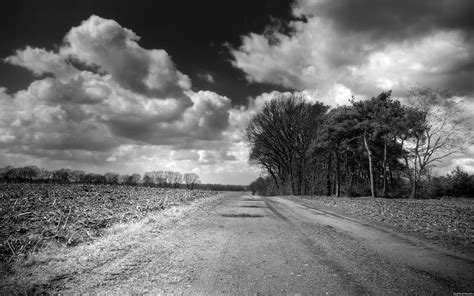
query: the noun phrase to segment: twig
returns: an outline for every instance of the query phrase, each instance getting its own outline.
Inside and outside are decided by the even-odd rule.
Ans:
[[[64,225],[63,228],[64,229],[65,229],[69,218],[71,212],[71,208],[70,207],[69,212]]]
[[[9,241],[8,239],[7,241],[6,241],[8,246],[9,246],[10,249],[13,254],[13,255],[17,255],[16,254],[10,242]]]
[[[62,212],[60,218],[60,219],[58,223],[57,227],[59,230],[60,223],[61,225],[62,217],[63,217]]]

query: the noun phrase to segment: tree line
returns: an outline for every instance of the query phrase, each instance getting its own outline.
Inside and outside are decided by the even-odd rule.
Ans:
[[[170,171],[155,171],[147,172],[142,176],[136,173],[132,174],[121,174],[110,172],[104,174],[92,173],[87,173],[81,170],[74,170],[66,168],[51,171],[35,166],[16,167],[8,166],[0,169],[0,182],[11,183],[18,183],[22,182],[31,183],[77,184],[83,184],[100,185],[98,184],[141,186],[169,188],[184,188],[189,190],[198,189],[204,189],[222,191],[240,191],[244,190],[243,186],[235,185],[209,184],[202,184],[198,175],[194,173],[188,173],[182,174],[178,172]]]
[[[352,98],[349,106],[341,106],[332,109],[319,102],[310,102],[302,95],[284,95],[267,102],[262,110],[251,118],[246,129],[246,137],[250,147],[250,162],[264,169],[266,176],[257,180],[250,185],[252,189],[269,194],[369,196],[398,197],[409,196],[413,198],[424,196],[430,191],[435,190],[429,185],[435,180],[432,176],[432,167],[438,161],[458,152],[462,152],[472,137],[472,130],[463,116],[457,100],[447,92],[418,87],[410,90],[404,103],[391,97],[391,91],[384,92],[370,99],[358,101]]]

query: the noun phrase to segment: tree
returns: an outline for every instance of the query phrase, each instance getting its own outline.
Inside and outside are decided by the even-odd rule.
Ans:
[[[412,140],[408,144],[409,153],[406,158],[407,165],[411,171],[411,176],[412,187],[411,198],[417,198],[417,188],[422,177],[425,176],[429,168],[439,161],[453,154],[463,152],[470,141],[472,141],[472,130],[463,114],[462,110],[458,101],[450,94],[446,91],[439,90],[435,90],[428,88],[415,87],[409,91],[407,101],[408,105],[415,107],[426,115],[424,127],[414,132]]]
[[[153,172],[146,172],[143,177],[143,184],[147,186],[154,186],[155,182],[154,179]]]
[[[71,182],[79,183],[84,181],[83,180],[83,179],[86,173],[84,171],[80,170],[73,170],[71,173]]]
[[[84,175],[83,180],[84,183],[95,184],[106,184],[106,178],[104,175],[96,173],[88,173]]]
[[[199,181],[199,177],[197,174],[193,173],[186,173],[183,175],[183,179],[186,185],[186,188],[190,190],[193,190],[196,184],[197,184],[201,181]]]
[[[137,185],[139,182],[141,178],[140,174],[136,173],[133,174],[129,176],[128,177],[126,181],[126,184],[129,185]]]
[[[333,159],[335,160],[335,164],[334,173],[335,171],[334,194],[339,197],[341,190],[341,162],[342,154],[347,154],[350,142],[358,138],[357,130],[354,127],[357,122],[353,108],[346,106],[342,106],[330,111],[325,118],[325,122],[319,137],[314,140],[313,148],[316,154],[326,154],[327,168],[326,180],[327,194],[331,195],[333,188],[331,180],[332,166]],[[346,160],[346,171],[348,164]]]
[[[373,158],[375,142],[377,139],[378,133],[384,133],[386,126],[383,121],[387,117],[383,115],[388,104],[393,103],[390,99],[391,95],[391,91],[387,92],[382,92],[379,96],[363,101],[357,101],[352,100],[352,104],[357,117],[357,120],[355,128],[359,130],[367,154],[369,173],[369,178],[371,194],[372,198],[376,196],[374,175],[374,162]]]
[[[53,171],[52,174],[52,178],[53,182],[59,183],[61,184],[70,183],[72,176],[72,170],[65,168],[61,168],[61,169]]]
[[[109,172],[104,175],[107,184],[115,185],[119,183],[119,174],[110,172]]]
[[[31,183],[36,180],[39,176],[41,171],[40,170],[37,166],[26,166],[21,168],[20,169],[20,176],[23,181],[29,182]]]
[[[474,189],[474,185],[473,180],[470,175],[459,166],[456,166],[454,170],[448,175],[448,180],[450,187],[450,192],[452,196],[459,197],[464,197],[473,196]]]
[[[250,146],[250,162],[258,165],[265,169],[271,177],[281,194],[291,193],[297,195],[306,194],[311,186],[311,179],[307,177],[307,173],[313,170],[309,155],[310,146],[322,122],[322,117],[329,108],[321,103],[308,103],[303,95],[283,95],[266,103],[262,111],[254,115],[250,120],[246,130],[246,139]]]
[[[413,137],[416,131],[420,131],[424,129],[423,123],[424,113],[413,108],[404,106],[397,100],[391,98],[391,91],[383,92],[379,95],[368,100],[360,101],[356,102],[352,100],[355,116],[354,128],[359,135],[366,153],[368,163],[369,181],[371,196],[375,197],[377,194],[376,188],[381,189],[383,196],[387,196],[388,176],[389,172],[393,172],[394,168],[400,167],[400,161],[406,153],[404,151],[404,143]]]
[[[130,175],[126,174],[122,174],[124,175],[119,175],[119,183],[124,185],[128,185],[127,184],[130,178]]]
[[[177,172],[170,171],[166,171],[165,173],[166,179],[167,184],[172,188],[178,188],[180,183],[181,183],[183,177],[181,173]]]
[[[3,168],[0,168],[0,177],[3,182],[7,182],[10,180],[8,179],[9,173],[13,168],[12,166],[7,166]]]

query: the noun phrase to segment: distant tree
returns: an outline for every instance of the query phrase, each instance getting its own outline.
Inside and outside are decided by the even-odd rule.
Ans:
[[[70,183],[73,175],[72,172],[72,170],[65,168],[61,168],[63,169],[56,170],[52,172],[52,180],[56,183],[63,184]]]
[[[129,182],[130,175],[126,174],[122,174],[124,175],[119,175],[119,184],[127,185],[128,180]]]
[[[40,171],[38,178],[41,182],[48,183],[50,183],[52,180],[52,172],[43,168],[41,168]]]
[[[165,171],[167,172],[164,172],[167,185],[171,188],[178,188],[180,183],[182,182],[182,179],[183,177],[181,173],[177,172],[169,171]]]
[[[71,182],[78,183],[83,182],[83,177],[84,177],[86,173],[84,171],[80,170],[75,170],[71,171],[71,178],[70,176]]]
[[[10,182],[34,182],[38,181],[40,176],[41,170],[36,166],[24,166],[26,167],[17,168],[9,167],[5,168],[3,172],[2,171],[3,178],[5,181]]]
[[[135,174],[130,175],[127,180],[127,184],[130,185],[137,185],[140,181],[141,177],[140,174],[134,173]]]
[[[183,175],[183,179],[187,189],[192,190],[194,189],[195,185],[199,183],[199,177],[197,174],[193,173],[187,173]]]
[[[147,186],[154,186],[155,184],[155,180],[153,172],[146,172],[143,176],[143,180],[142,180],[144,185]]]
[[[454,170],[448,175],[448,180],[450,187],[450,195],[457,197],[474,197],[474,185],[472,177],[465,171],[459,166],[456,166]]]
[[[174,172],[173,183],[172,181],[173,187],[174,188],[179,188],[179,187],[183,180],[183,176],[182,174],[178,172]]]
[[[167,182],[166,173],[167,172],[161,171],[153,171],[153,176],[155,184],[159,187],[165,187]]]
[[[104,175],[96,173],[86,173],[83,178],[83,182],[85,183],[92,184],[106,184],[106,178]]]
[[[117,185],[119,182],[119,174],[110,172],[109,172],[104,175],[107,184],[113,185]]]
[[[252,195],[256,195],[254,194],[266,196],[267,195],[271,195],[275,192],[272,192],[272,185],[274,184],[271,179],[267,176],[261,176],[255,180],[248,186],[248,190],[252,191]]]
[[[9,172],[10,171],[14,168],[11,166],[7,166],[3,168],[0,168],[0,181],[5,182],[9,181],[8,180],[7,176]]]

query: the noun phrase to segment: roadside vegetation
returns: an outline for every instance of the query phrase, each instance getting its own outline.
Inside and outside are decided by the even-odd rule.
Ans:
[[[388,197],[393,198],[430,198],[444,196],[459,196],[472,197],[474,193],[474,176],[466,173],[459,167],[445,177],[433,175],[433,167],[440,161],[454,154],[464,153],[473,140],[473,131],[468,119],[461,109],[458,98],[444,91],[418,87],[411,90],[403,101],[392,98],[390,90],[366,100],[356,101],[353,97],[350,105],[331,109],[320,102],[310,102],[302,95],[284,95],[265,104],[262,110],[250,119],[245,135],[250,146],[250,162],[262,168],[265,174],[250,185],[249,190],[262,195],[307,195]]]

